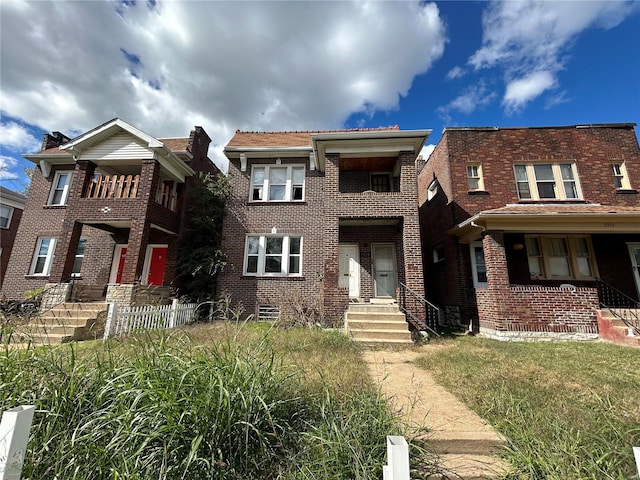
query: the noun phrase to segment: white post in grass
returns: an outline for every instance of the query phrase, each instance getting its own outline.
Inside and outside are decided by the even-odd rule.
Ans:
[[[634,455],[639,478],[640,478],[640,447],[632,447]]]
[[[176,324],[176,312],[179,306],[179,302],[178,299],[173,299],[172,302],[169,319],[169,328],[171,329],[175,328]]]
[[[103,339],[106,340],[110,337],[111,333],[112,326],[114,325],[114,321],[117,317],[117,303],[110,303],[109,305],[108,312]]]
[[[383,480],[410,480],[409,454],[408,445],[404,437],[402,436],[387,436],[387,450],[388,464],[383,467]]]
[[[27,405],[13,408],[5,411],[0,422],[0,479],[5,480],[20,480],[23,466],[25,453],[35,408],[35,406]]]

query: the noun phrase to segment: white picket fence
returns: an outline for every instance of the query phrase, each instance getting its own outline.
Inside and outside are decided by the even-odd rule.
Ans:
[[[195,317],[195,309],[197,304],[193,303],[187,304],[181,304],[174,298],[172,305],[161,305],[159,306],[149,305],[134,307],[119,307],[114,303],[110,304],[105,328],[104,341],[110,337],[126,335],[136,330],[169,329],[184,325],[193,322]]]

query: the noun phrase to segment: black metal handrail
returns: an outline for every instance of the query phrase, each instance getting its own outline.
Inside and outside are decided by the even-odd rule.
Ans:
[[[438,324],[440,313],[440,309],[435,305],[427,300],[422,296],[409,288],[403,283],[399,281],[399,301],[400,309],[406,314],[408,322],[415,328],[420,331],[428,330],[437,336],[441,336],[436,331]],[[417,316],[417,312],[424,307],[425,315],[424,319]]]
[[[627,327],[632,328],[636,335],[640,335],[640,303],[600,278],[596,279],[598,295],[600,306],[610,311],[612,315],[624,322]]]

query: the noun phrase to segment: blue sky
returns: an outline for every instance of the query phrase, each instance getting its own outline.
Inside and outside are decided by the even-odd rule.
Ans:
[[[427,144],[435,144],[446,126],[541,126],[640,121],[640,2],[621,1],[369,2],[135,2],[33,2],[8,0],[0,2],[0,185],[18,190],[25,186],[24,167],[32,165],[19,155],[38,151],[43,132],[58,130],[72,137],[117,116],[155,137],[187,136],[195,124],[204,127],[214,141],[209,156],[223,165],[222,148],[236,130],[307,130],[398,125],[404,129],[433,129]]]

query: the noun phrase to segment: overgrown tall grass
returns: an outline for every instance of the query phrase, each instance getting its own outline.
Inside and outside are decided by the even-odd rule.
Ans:
[[[143,334],[123,341],[87,344],[0,352],[0,411],[22,404],[37,405],[23,473],[23,479],[252,479],[379,478],[385,458],[385,435],[398,433],[398,426],[379,394],[366,382],[345,391],[331,386],[343,382],[320,365],[300,367],[282,352],[282,333],[250,329],[205,342],[194,328],[170,334]],[[357,354],[357,348],[338,334],[315,332],[318,340]],[[312,347],[311,361],[322,356]],[[325,376],[333,380],[325,383],[317,379]]]
[[[512,478],[562,480],[570,479],[621,480],[634,478],[635,466],[631,447],[640,443],[640,350],[602,343],[564,343],[560,344],[500,342],[477,338],[461,337],[425,354],[417,363],[435,374],[438,380],[508,437],[510,443],[507,458],[517,469]]]

